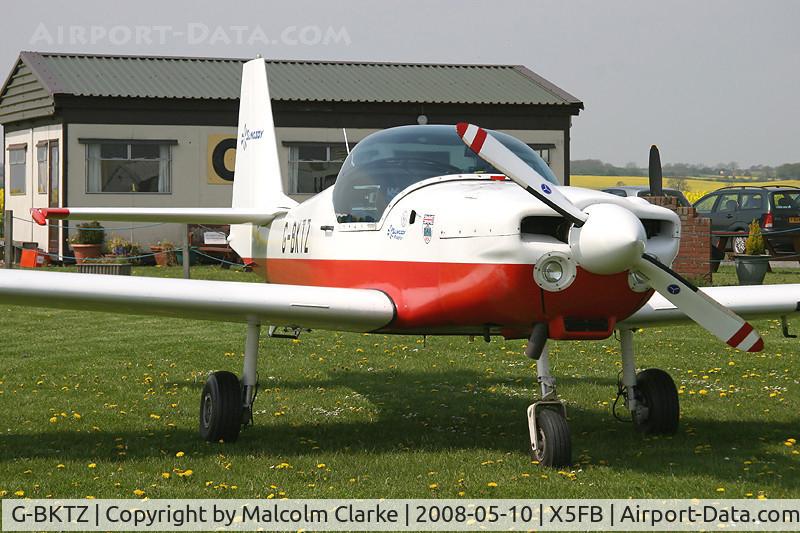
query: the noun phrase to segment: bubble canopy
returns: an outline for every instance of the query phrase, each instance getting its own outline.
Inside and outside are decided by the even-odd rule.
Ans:
[[[334,207],[339,223],[366,222],[378,222],[392,199],[403,190],[416,183],[432,177],[459,174],[502,174],[480,158],[465,145],[452,125],[414,125],[397,127],[373,133],[355,146],[344,162],[334,186],[333,195]],[[558,180],[542,158],[531,148],[513,136],[490,130],[491,134],[546,179],[557,185]]]

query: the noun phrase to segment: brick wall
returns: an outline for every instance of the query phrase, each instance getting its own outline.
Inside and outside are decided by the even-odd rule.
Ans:
[[[681,241],[678,255],[675,260],[672,267],[677,273],[692,280],[702,279],[710,283],[712,276],[712,271],[710,259],[711,241],[710,219],[698,215],[693,207],[678,207],[676,198],[666,197],[647,197],[647,200],[654,204],[667,208],[675,212],[679,216],[681,223]]]

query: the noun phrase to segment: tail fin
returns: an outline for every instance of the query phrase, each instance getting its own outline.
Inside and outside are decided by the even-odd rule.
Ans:
[[[242,76],[236,157],[235,162],[232,207],[271,210],[278,208],[290,208],[298,203],[286,196],[283,188],[277,149],[272,109],[266,70],[266,62],[262,57],[244,63]],[[231,227],[230,244],[243,258],[252,259],[260,256],[258,228],[250,224],[240,224]]]
[[[283,190],[266,69],[266,62],[262,57],[244,63],[242,77],[238,129],[238,139],[235,163],[232,207],[260,208],[290,207],[297,204],[287,197]]]

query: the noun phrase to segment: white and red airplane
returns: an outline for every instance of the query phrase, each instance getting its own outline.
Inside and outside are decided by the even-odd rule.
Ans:
[[[335,185],[299,205],[285,195],[282,188],[265,64],[260,58],[244,64],[232,207],[215,209],[79,208],[33,210],[34,220],[43,224],[51,219],[152,221],[233,224],[229,243],[247,262],[253,262],[265,276],[266,284],[83,275],[13,270],[0,272],[0,301],[19,304],[241,322],[248,324],[242,380],[226,370],[210,374],[201,395],[200,435],[208,441],[235,441],[242,426],[251,423],[256,387],[260,325],[270,325],[270,336],[287,328],[296,335],[303,328],[400,334],[499,336],[530,339],[525,353],[536,360],[542,397],[527,409],[531,454],[544,465],[569,465],[571,458],[571,434],[550,372],[546,340],[604,339],[619,330],[623,367],[621,391],[636,427],[648,433],[674,433],[679,421],[679,403],[674,381],[659,368],[636,372],[632,334],[636,328],[693,320],[727,344],[741,350],[760,351],[764,345],[758,333],[736,313],[749,318],[783,317],[799,311],[800,285],[697,289],[668,268],[680,247],[680,221],[673,212],[638,198],[625,198],[586,189],[559,186],[553,173],[534,151],[512,136],[466,124],[397,127],[374,133],[360,142],[346,158]]]

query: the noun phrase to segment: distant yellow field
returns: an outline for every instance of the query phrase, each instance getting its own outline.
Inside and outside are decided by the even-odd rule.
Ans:
[[[685,194],[691,203],[707,193],[723,187],[735,185],[791,185],[800,187],[800,180],[788,180],[757,182],[744,181],[733,183],[696,178],[687,178],[687,184],[690,191]],[[595,189],[602,189],[622,185],[648,185],[648,178],[644,176],[608,176],[574,175],[570,178],[570,185]],[[666,177],[663,182],[666,187],[670,187],[670,178]]]

